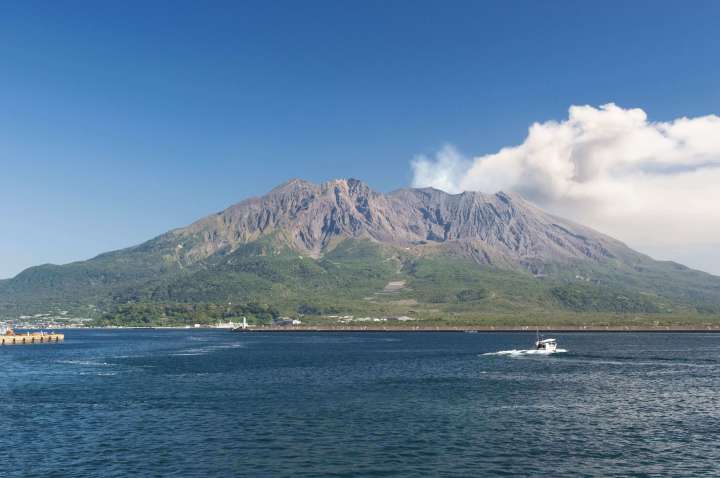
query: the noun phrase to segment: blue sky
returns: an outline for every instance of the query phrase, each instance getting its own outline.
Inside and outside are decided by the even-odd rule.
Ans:
[[[47,262],[62,263],[137,243],[221,209],[248,196],[259,195],[292,176],[318,181],[336,177],[358,177],[382,192],[406,186],[413,180],[409,162],[418,154],[431,154],[447,142],[478,155],[523,142],[531,122],[566,119],[569,105],[614,103],[643,109],[655,122],[706,115],[720,111],[719,2],[575,2],[271,1],[246,2],[194,1],[64,2],[5,1],[0,8],[0,208],[0,277],[9,277],[28,266]]]

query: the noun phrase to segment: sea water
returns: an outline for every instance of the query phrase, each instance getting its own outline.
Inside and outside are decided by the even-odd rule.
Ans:
[[[535,333],[238,333],[216,330],[68,330],[65,344],[0,347],[1,476],[75,477],[178,476],[186,477],[269,476],[719,476],[720,471],[720,333],[563,333],[554,335],[566,353],[482,355],[505,350],[527,350],[535,341]]]

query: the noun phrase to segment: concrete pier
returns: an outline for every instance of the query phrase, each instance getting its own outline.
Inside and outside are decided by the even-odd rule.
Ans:
[[[47,343],[58,343],[64,341],[64,334],[54,333],[47,333],[39,332],[29,333],[23,334],[16,334],[0,335],[0,346],[9,345],[25,345]]]

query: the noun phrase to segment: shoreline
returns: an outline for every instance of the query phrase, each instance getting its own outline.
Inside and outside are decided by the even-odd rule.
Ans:
[[[78,327],[56,328],[52,330],[163,330],[186,331],[221,331],[237,333],[321,333],[354,332],[380,333],[385,332],[414,332],[425,333],[432,332],[477,333],[517,333],[552,332],[566,333],[573,332],[611,332],[615,333],[630,332],[655,333],[672,332],[697,333],[720,333],[720,325],[689,326],[685,325],[671,326],[557,326],[548,325],[540,327],[532,326],[436,326],[390,327],[346,326],[338,327],[302,326],[283,327],[279,326],[248,327],[247,329],[235,329],[211,327],[190,328],[170,326],[149,327],[139,326]],[[18,330],[29,331],[41,329],[31,328],[16,329]]]
[[[206,327],[188,329],[183,327],[89,327],[84,329],[113,330],[131,329],[164,330],[204,331],[212,330],[239,333],[323,333],[346,332],[365,332],[369,333],[388,332],[416,332],[420,333],[435,332],[464,333],[533,333],[538,330],[542,332],[614,332],[618,333],[627,332],[677,332],[698,333],[709,332],[720,333],[720,325],[718,326],[545,326],[541,327],[529,326],[478,326],[464,327],[456,326],[392,327],[318,327],[311,326],[301,327],[250,327],[246,329],[229,329]]]
[[[488,333],[534,333],[538,330],[542,332],[613,332],[617,333],[628,332],[658,333],[667,332],[703,333],[711,332],[720,333],[720,326],[657,326],[653,327],[645,326],[626,326],[620,327],[606,326],[545,326],[541,327],[529,326],[517,326],[511,327],[505,326],[489,327],[485,326],[465,327],[417,327],[413,328],[401,327],[297,327],[289,328],[273,327],[240,329],[230,330],[236,333],[313,333],[336,332],[421,332]]]

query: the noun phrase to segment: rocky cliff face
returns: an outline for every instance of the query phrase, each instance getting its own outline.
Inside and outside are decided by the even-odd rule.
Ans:
[[[363,182],[353,179],[337,179],[318,185],[300,180],[291,180],[262,197],[249,199],[182,229],[175,230],[163,236],[163,240],[174,244],[179,260],[191,263],[218,253],[229,253],[246,243],[271,236],[277,241],[311,257],[319,257],[344,239],[359,238],[411,249],[419,253],[441,249],[473,257],[477,262],[501,265],[518,265],[532,269],[542,262],[575,259],[602,261],[613,257],[613,250],[624,247],[621,243],[587,228],[547,214],[514,194],[498,193],[493,195],[471,192],[453,195],[434,189],[404,189],[388,194],[374,192]]]

